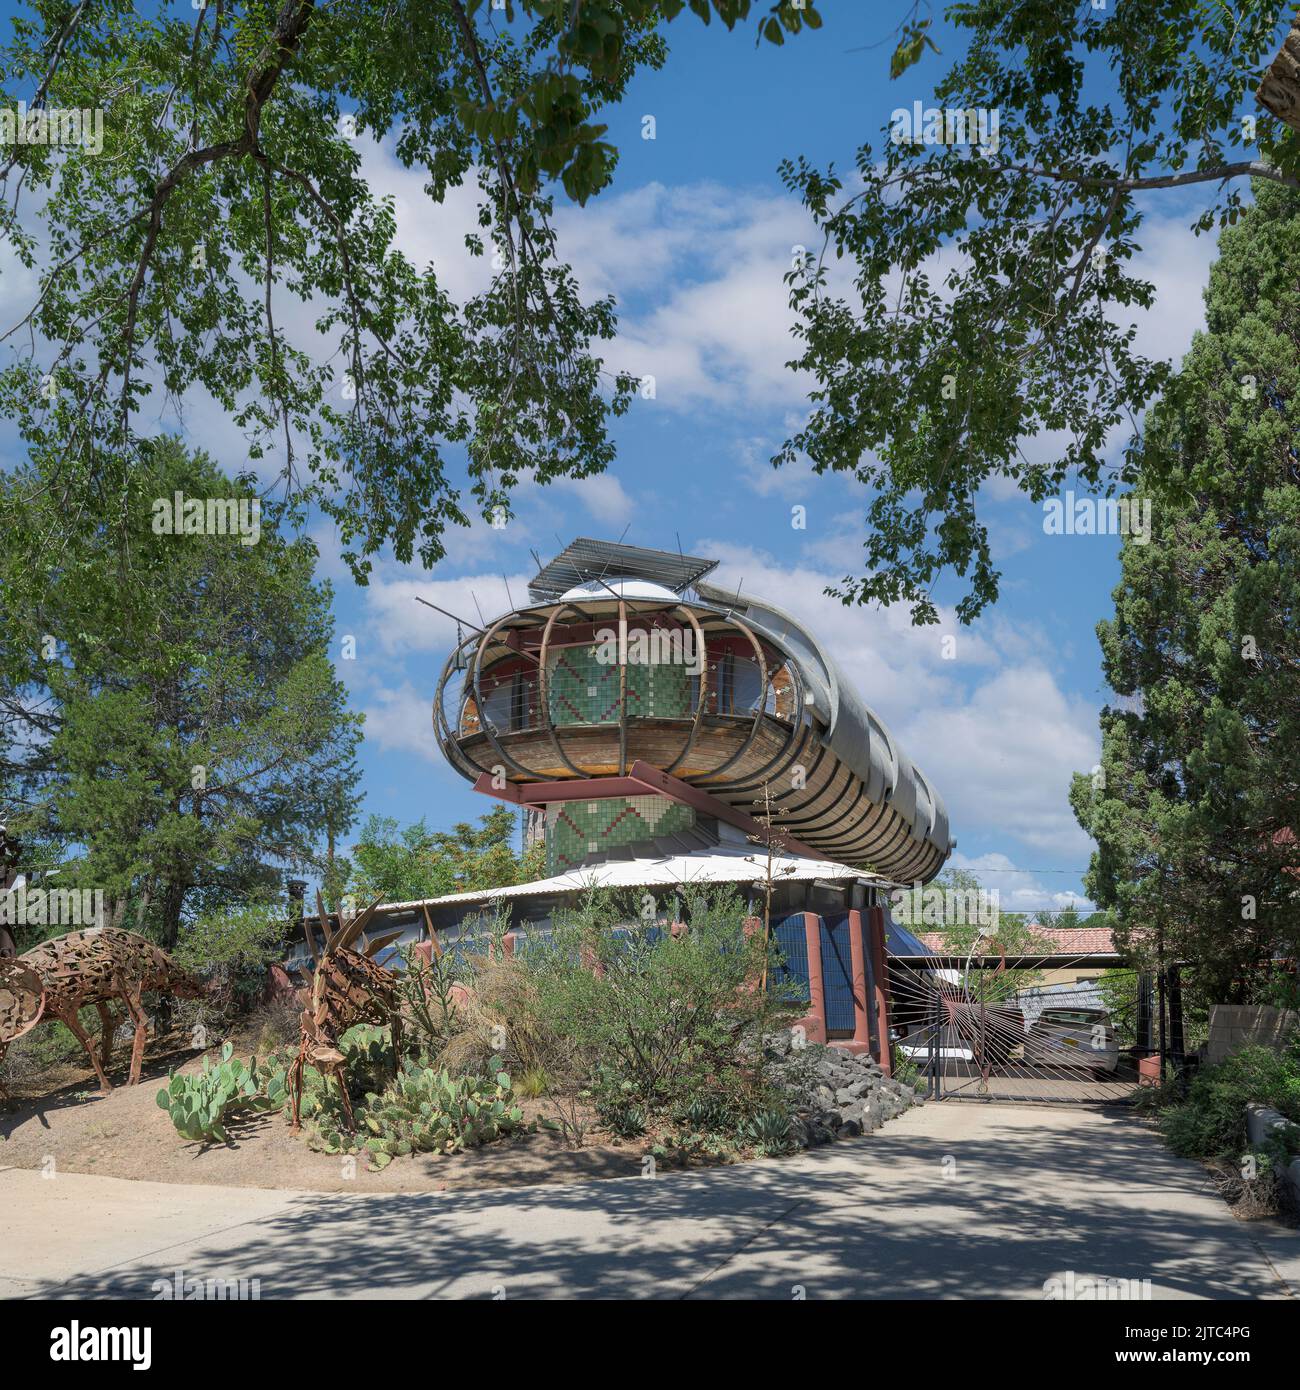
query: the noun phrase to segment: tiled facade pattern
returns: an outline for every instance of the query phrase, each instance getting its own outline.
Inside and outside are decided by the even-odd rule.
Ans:
[[[591,855],[689,828],[696,822],[693,809],[659,795],[606,798],[594,801],[553,802],[547,808],[546,837],[546,861],[548,874],[561,873]]]
[[[566,648],[548,657],[547,682],[551,722],[558,727],[618,722],[620,705],[620,669],[626,669],[626,697],[629,717],[689,718],[693,712],[692,677],[686,664],[629,664],[624,668],[600,659],[600,648],[595,645]]]

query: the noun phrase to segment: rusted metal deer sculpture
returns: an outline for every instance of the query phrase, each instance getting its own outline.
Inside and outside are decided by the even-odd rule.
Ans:
[[[400,1056],[401,1025],[396,976],[372,958],[401,934],[398,930],[370,941],[362,953],[349,949],[368,927],[381,898],[333,932],[319,892],[317,896],[318,917],[324,940],[323,949],[318,945],[309,918],[303,918],[303,930],[315,964],[308,1006],[302,1014],[300,1048],[288,1074],[288,1088],[292,1101],[292,1131],[299,1131],[304,1068],[310,1064],[337,1081],[349,1129],[356,1128],[347,1088],[343,1054],[337,1042],[346,1030],[364,1022],[391,1027],[394,1056]]]
[[[113,1089],[107,1077],[115,1025],[108,1005],[120,1000],[135,1029],[128,1085],[136,1085],[140,1079],[148,1023],[141,997],[147,992],[163,992],[186,998],[199,998],[205,990],[199,980],[177,965],[164,951],[141,935],[117,928],[94,927],[45,941],[14,959],[0,960],[0,1061],[14,1040],[41,1022],[62,1021],[83,1045],[100,1083],[101,1095]],[[98,1053],[79,1019],[79,1009],[94,1004],[99,1014],[102,1030]]]

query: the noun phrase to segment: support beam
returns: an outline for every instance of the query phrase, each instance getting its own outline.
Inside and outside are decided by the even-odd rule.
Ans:
[[[626,776],[616,777],[575,778],[541,782],[505,782],[499,787],[491,774],[483,772],[473,784],[476,791],[517,805],[538,806],[553,802],[656,795],[693,808],[700,813],[741,829],[765,844],[767,829],[757,819],[706,792],[654,767],[639,759],[633,763]],[[774,825],[771,834],[772,842],[787,853],[818,859],[826,857]]]
[[[809,1020],[804,1020],[809,1041],[827,1043],[827,1033],[824,982],[821,945],[821,919],[817,913],[803,912],[808,965],[810,1000],[810,1017],[813,1026],[807,1026]]]
[[[870,1028],[870,1012],[868,1004],[867,983],[866,946],[862,911],[852,908],[848,913],[854,1014],[854,1031],[852,1043],[847,1050],[862,1053],[869,1052],[871,1047]]]
[[[505,783],[504,787],[493,786],[494,778],[487,772],[481,774],[474,784],[474,790],[517,805],[542,806],[550,802],[576,801],[659,794],[642,782],[628,777],[577,778],[551,782],[529,783]]]
[[[915,968],[962,970],[968,966],[974,969],[1048,969],[1075,966],[1112,968],[1125,965],[1124,957],[1115,952],[1071,952],[996,955],[930,954],[902,954],[890,953],[888,960]]]
[[[892,1050],[889,1035],[888,983],[886,957],[885,911],[883,907],[873,906],[868,911],[870,939],[869,944],[875,988],[875,1059],[886,1076],[892,1075]]]

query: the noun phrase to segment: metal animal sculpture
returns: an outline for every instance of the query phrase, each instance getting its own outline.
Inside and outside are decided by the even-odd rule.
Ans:
[[[94,927],[45,941],[13,960],[0,962],[0,1061],[13,1040],[40,1022],[62,1021],[83,1045],[99,1080],[102,1095],[113,1089],[107,1077],[115,1025],[108,1005],[119,1000],[136,1027],[128,1085],[139,1083],[148,1026],[141,996],[147,992],[163,992],[191,999],[204,993],[201,982],[177,965],[163,950],[139,934],[116,928]],[[98,1054],[78,1017],[81,1007],[95,1005],[103,1028]]]
[[[8,893],[18,877],[17,869],[21,848],[20,843],[7,833],[6,826],[0,823],[0,893]],[[0,959],[17,957],[17,950],[13,935],[4,925],[0,925]]]
[[[35,1027],[42,1017],[45,1005],[45,991],[41,977],[27,965],[12,958],[0,958],[0,1056],[2,1061],[7,1045]],[[0,1093],[3,1093],[3,1083],[0,1083]]]
[[[292,1098],[292,1132],[299,1130],[304,1068],[309,1064],[337,1080],[349,1129],[356,1129],[347,1088],[343,1056],[337,1041],[346,1030],[361,1023],[391,1026],[394,1056],[400,1055],[401,1029],[396,976],[371,958],[401,934],[398,930],[369,942],[362,953],[349,949],[371,921],[380,899],[332,933],[323,902],[317,893],[318,916],[325,943],[323,950],[318,946],[309,919],[303,918],[304,933],[315,964],[309,1003],[301,1015],[301,1034],[299,1052],[289,1070],[288,1089]]]

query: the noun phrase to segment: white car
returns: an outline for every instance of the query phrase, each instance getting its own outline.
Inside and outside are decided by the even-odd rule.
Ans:
[[[1033,1065],[1070,1066],[1084,1068],[1110,1074],[1118,1066],[1119,1048],[1109,1013],[1100,1009],[1056,1007],[1044,1009],[1027,1028],[1024,1053],[1026,1062]]]
[[[924,1068],[931,1056],[931,1042],[927,1039],[918,1040],[914,1037],[909,1037],[896,1044],[898,1054]],[[937,1050],[939,1061],[957,1061],[969,1063],[974,1062],[974,1055],[970,1048],[959,1042],[955,1044],[946,1040]]]

